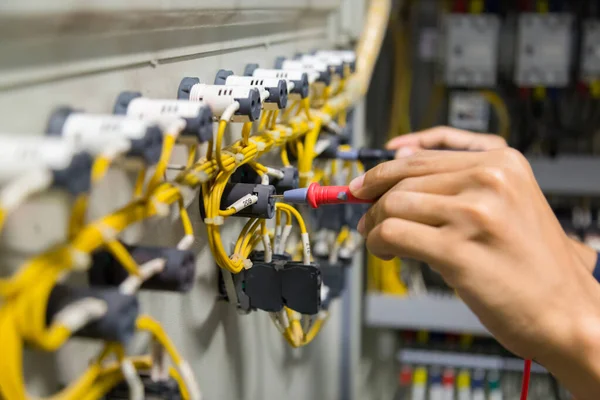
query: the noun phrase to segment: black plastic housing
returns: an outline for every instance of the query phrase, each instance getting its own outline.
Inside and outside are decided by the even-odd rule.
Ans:
[[[327,308],[332,300],[341,296],[345,287],[345,282],[346,268],[340,265],[332,265],[328,263],[321,263],[320,268],[322,280],[322,284],[328,287],[329,290],[326,298],[322,303],[323,308]]]
[[[81,152],[74,155],[69,165],[64,169],[52,171],[54,187],[62,188],[74,196],[84,193],[87,193],[91,187],[91,172],[93,163],[93,159],[91,155],[85,152]]]
[[[320,294],[321,284],[321,272],[316,264],[307,265],[297,262],[288,262],[280,272],[282,284],[282,296],[285,305],[291,309],[302,314],[309,315],[314,315],[319,312],[321,304]]]
[[[281,194],[288,190],[297,189],[299,185],[299,176],[297,168],[293,167],[284,167],[280,169],[284,175],[283,179],[270,178],[270,184],[274,186],[276,190],[276,194]],[[233,183],[249,183],[260,184],[261,179],[257,173],[249,165],[243,165],[235,171],[230,180]]]
[[[266,185],[247,183],[229,183],[224,190],[220,205],[221,209],[225,209],[243,197],[249,194],[258,196],[258,202],[248,207],[233,215],[235,217],[259,218],[266,219],[272,219],[275,211],[275,200],[273,196],[276,192],[275,187],[271,185]],[[206,217],[204,205],[200,200],[199,205],[200,213],[203,219]]]
[[[137,297],[120,293],[117,289],[107,288],[102,289],[82,287],[72,287],[58,283],[52,290],[48,299],[46,311],[46,324],[49,325],[55,315],[68,305],[79,300],[90,297],[104,300],[108,308],[106,314],[102,317],[89,323],[74,334],[74,336],[118,342],[124,344],[128,343],[134,334],[135,324],[139,310]]]
[[[162,258],[167,261],[163,270],[142,283],[141,289],[176,292],[188,292],[193,286],[196,268],[196,261],[194,253],[188,250],[179,250],[175,248],[169,248],[142,246],[126,246],[127,250],[138,264],[142,264],[156,258]],[[104,251],[98,251],[93,256],[93,263],[88,273],[89,282],[91,286],[118,286],[128,277],[128,273],[111,253]]]
[[[181,400],[182,398],[177,382],[174,379],[170,378],[164,381],[155,382],[147,375],[140,375],[144,388],[145,399],[177,400]],[[126,382],[121,382],[106,394],[104,398],[106,400],[130,400],[129,392],[129,388]]]
[[[281,275],[279,270],[275,263],[254,262],[252,267],[244,271],[244,280],[243,289],[250,301],[250,308],[257,309],[269,312],[278,312],[283,308],[282,289]]]

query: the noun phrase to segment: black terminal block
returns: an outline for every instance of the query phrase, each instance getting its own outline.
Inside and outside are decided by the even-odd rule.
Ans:
[[[198,115],[191,117],[181,118],[187,123],[181,134],[185,136],[192,136],[196,138],[199,143],[204,143],[213,139],[213,117],[211,109],[207,106],[199,109]],[[141,92],[123,91],[118,96],[113,109],[114,114],[122,115],[126,115],[128,107],[131,101],[142,96]],[[189,100],[189,93],[188,97],[183,100]]]
[[[273,263],[278,264],[282,266],[286,263],[292,260],[292,256],[286,252],[282,254],[273,254],[272,257]],[[249,259],[253,262],[264,262],[264,251],[254,251],[250,254]]]
[[[63,189],[74,196],[84,193],[87,193],[91,187],[91,172],[93,163],[93,159],[91,155],[85,152],[81,152],[74,155],[71,160],[70,164],[66,168],[52,171],[53,177],[53,186]]]
[[[326,262],[327,263],[320,263],[320,267],[322,279],[322,284],[328,288],[327,297],[323,301],[322,307],[326,309],[328,308],[332,300],[341,296],[345,287],[346,273],[346,268],[340,265],[332,265]]]
[[[146,399],[177,400],[181,400],[184,398],[181,395],[177,381],[172,378],[162,381],[153,381],[150,376],[141,374],[140,377],[144,387],[144,394]],[[127,382],[123,381],[118,384],[104,396],[104,400],[129,400],[130,398],[129,388]]]
[[[51,324],[54,316],[68,305],[85,298],[94,298],[104,300],[107,305],[107,311],[105,315],[96,320],[90,322],[74,334],[74,336],[117,342],[125,344],[132,338],[135,330],[135,323],[139,310],[137,297],[120,293],[117,289],[107,288],[102,289],[82,287],[72,287],[58,283],[52,290],[48,299],[46,311],[46,325]]]
[[[275,200],[273,196],[276,192],[275,186],[269,185],[265,185],[249,183],[228,183],[224,190],[220,205],[221,209],[225,209],[248,194],[254,195],[258,196],[258,202],[248,207],[247,207],[232,216],[238,217],[272,219],[275,212]],[[206,218],[205,208],[203,202],[199,202],[200,213],[202,218]]]
[[[159,258],[164,259],[166,263],[163,270],[142,283],[141,289],[150,290],[176,292],[188,292],[193,286],[196,268],[196,261],[194,253],[188,250],[181,250],[174,248],[153,247],[145,246],[126,246],[125,246],[135,261],[140,265],[151,260]],[[92,266],[88,272],[89,286],[119,286],[129,275],[114,256],[109,251],[99,251],[94,254]]]
[[[141,158],[147,165],[155,165],[159,160],[161,155],[163,143],[163,134],[161,129],[156,125],[149,125],[143,137],[139,139],[129,139],[131,146],[126,156]],[[73,114],[78,114],[83,112],[69,107],[60,107],[53,112],[48,121],[46,132],[47,136],[62,136],[64,127],[69,117]]]
[[[243,286],[244,293],[248,296],[251,308],[271,312],[278,312],[283,308],[282,287],[281,276],[280,271],[275,263],[253,262],[253,266],[244,271],[243,282]]]
[[[282,294],[284,305],[299,313],[307,315],[315,315],[319,312],[321,305],[320,291],[321,287],[321,273],[319,267],[315,264],[306,265],[298,262],[288,262],[280,272],[282,284]]]

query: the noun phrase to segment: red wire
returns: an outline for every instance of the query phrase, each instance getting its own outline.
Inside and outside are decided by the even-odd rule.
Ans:
[[[524,363],[524,367],[522,384],[522,388],[520,400],[527,400],[530,380],[531,369],[532,361],[530,360],[525,360]]]

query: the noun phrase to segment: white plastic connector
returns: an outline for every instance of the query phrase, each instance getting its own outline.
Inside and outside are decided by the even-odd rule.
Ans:
[[[229,206],[228,209],[234,208],[235,212],[237,213],[244,209],[253,205],[257,203],[258,201],[258,196],[250,194],[247,194]]]
[[[237,99],[251,99],[251,93],[258,89],[250,86],[209,85],[200,83],[193,86],[190,91],[190,95],[189,99],[192,101],[201,101],[209,105],[215,117],[228,121],[239,122],[246,122],[250,121],[249,116],[245,115],[235,115],[239,108],[239,104]],[[234,111],[228,110],[234,103],[238,103],[237,107]]]
[[[105,315],[108,309],[107,303],[103,300],[91,297],[87,297],[70,303],[57,313],[55,315],[52,321],[53,323],[67,327],[72,332],[76,332],[90,322],[99,318]]]
[[[9,182],[0,192],[0,206],[4,209],[5,213],[9,213],[19,207],[27,198],[35,193],[38,193],[50,187],[53,181],[53,175],[48,169],[35,169]]]
[[[202,102],[183,100],[161,99],[152,99],[143,97],[139,97],[134,99],[128,104],[126,116],[149,120],[153,120],[171,117],[184,118],[192,118],[196,117],[200,114],[203,107],[208,107],[208,104]]]
[[[45,169],[50,170],[62,170],[68,168],[77,150],[73,142],[57,137],[44,137],[37,135],[7,134],[0,134],[0,185],[3,185],[23,175],[32,171]]]

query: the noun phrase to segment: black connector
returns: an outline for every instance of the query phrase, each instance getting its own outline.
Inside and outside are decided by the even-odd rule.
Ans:
[[[332,300],[341,296],[345,287],[345,282],[346,268],[344,268],[340,265],[332,265],[326,262],[320,264],[320,268],[322,279],[322,284],[328,288],[327,297],[323,301],[322,307],[326,309],[328,308]]]
[[[243,280],[243,287],[244,293],[248,296],[251,309],[257,309],[269,312],[279,312],[283,307],[282,288],[281,275],[278,266],[274,263],[254,262],[252,267],[244,271]]]
[[[319,159],[336,159],[338,156],[338,149],[340,145],[340,139],[337,135],[329,134],[321,134],[319,137],[319,141],[324,140],[329,140],[329,145],[316,157]]]
[[[321,272],[316,264],[307,265],[297,262],[288,262],[280,272],[282,284],[282,296],[285,305],[291,309],[302,314],[309,315],[315,315],[319,312],[321,304],[320,292],[321,286]]]
[[[53,180],[53,186],[64,189],[65,190],[74,196],[89,192],[91,185],[91,174],[93,162],[93,158],[90,154],[83,152],[74,155],[71,160],[70,164],[66,168],[58,170],[52,170]]]
[[[275,186],[270,185],[266,185],[247,183],[228,183],[226,186],[222,196],[220,205],[221,209],[225,209],[247,195],[257,195],[258,201],[254,204],[233,215],[236,217],[259,218],[264,219],[272,219],[275,211],[275,200],[273,196],[276,192]],[[204,205],[202,201],[199,202],[200,213],[203,219],[206,217]]]
[[[116,289],[101,289],[82,287],[72,287],[58,283],[52,290],[48,299],[46,314],[46,325],[50,324],[56,314],[72,303],[85,298],[94,298],[103,300],[107,306],[107,313],[98,319],[90,322],[74,334],[74,336],[117,342],[125,344],[129,342],[134,333],[135,325],[139,310],[138,299],[134,296],[122,294]]]
[[[282,266],[286,263],[292,260],[292,256],[287,253],[282,254],[273,254],[272,257],[273,263],[278,264]],[[254,251],[250,254],[249,259],[253,262],[264,262],[264,251]]]
[[[196,261],[194,253],[188,250],[179,250],[175,248],[169,248],[138,246],[126,246],[134,260],[140,265],[151,260],[160,258],[165,260],[165,265],[163,270],[142,283],[141,289],[176,292],[187,292],[193,287],[196,267]],[[106,251],[98,251],[93,256],[93,264],[88,272],[89,284],[93,286],[119,286],[129,275],[116,258],[110,253]]]
[[[181,395],[177,381],[172,378],[162,381],[153,381],[150,376],[139,374],[144,388],[144,394],[146,399],[177,400],[181,400],[184,398]],[[116,385],[113,389],[108,392],[104,398],[106,400],[129,400],[130,398],[128,383],[123,381]]]
[[[274,186],[276,190],[276,194],[282,194],[288,190],[297,189],[299,184],[299,175],[296,167],[284,167],[279,170],[283,172],[283,179],[270,178],[270,184]],[[256,171],[246,164],[240,167],[235,171],[230,180],[233,183],[249,183],[260,184],[261,180],[260,176],[256,172]]]

